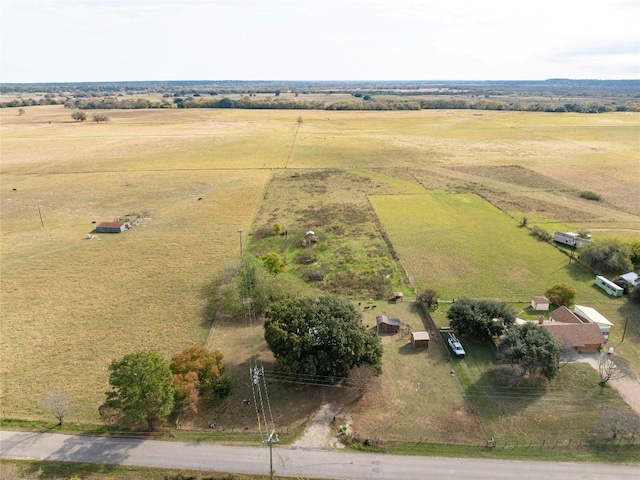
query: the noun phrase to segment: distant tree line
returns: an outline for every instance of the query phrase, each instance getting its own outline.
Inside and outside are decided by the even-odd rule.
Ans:
[[[640,111],[640,80],[589,80],[552,79],[543,81],[289,81],[169,81],[0,84],[0,93],[18,97],[1,103],[0,107],[17,107],[64,104],[67,108],[80,109],[201,108],[302,109],[337,110],[390,110],[457,109],[496,110],[552,112],[600,113],[615,111]],[[317,101],[298,98],[299,94],[328,94],[352,94],[353,99],[334,102]],[[284,98],[283,92],[293,94],[296,99]],[[163,96],[160,100],[149,100],[150,95]],[[256,95],[273,95],[273,98],[255,98]]]
[[[6,102],[0,102],[0,108],[63,104],[68,108],[85,110],[96,109],[138,109],[161,108],[224,108],[249,109],[329,110],[382,111],[449,109],[461,109],[507,111],[597,113],[630,111],[628,112],[640,112],[640,102],[628,101],[624,104],[591,102],[581,103],[561,103],[550,101],[545,102],[520,100],[514,102],[486,99],[439,98],[410,100],[402,98],[394,99],[377,99],[369,95],[358,96],[351,100],[332,102],[279,97],[254,99],[247,95],[240,99],[195,96],[175,97],[170,102],[166,97],[161,100],[152,100],[144,98],[92,97],[66,98],[16,99]]]

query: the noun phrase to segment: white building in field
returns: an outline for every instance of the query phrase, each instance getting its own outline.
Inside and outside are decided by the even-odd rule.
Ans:
[[[544,311],[549,310],[550,304],[550,300],[543,296],[534,296],[531,300],[531,307],[533,310],[540,311]]]

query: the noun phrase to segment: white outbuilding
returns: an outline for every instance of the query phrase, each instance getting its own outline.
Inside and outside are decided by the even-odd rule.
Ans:
[[[534,296],[531,300],[531,307],[533,310],[540,311],[544,311],[549,310],[550,304],[550,300],[543,296]]]

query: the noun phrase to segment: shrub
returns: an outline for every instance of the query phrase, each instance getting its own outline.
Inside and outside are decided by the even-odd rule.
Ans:
[[[539,238],[544,241],[549,242],[553,239],[553,238],[552,234],[541,228],[537,226],[532,227],[532,232]]]
[[[571,286],[563,283],[559,283],[547,288],[545,292],[545,296],[549,299],[551,303],[557,306],[568,306],[572,305],[576,295],[576,290]]]
[[[581,191],[579,195],[582,198],[593,201],[602,201],[602,196],[594,192],[590,191]]]

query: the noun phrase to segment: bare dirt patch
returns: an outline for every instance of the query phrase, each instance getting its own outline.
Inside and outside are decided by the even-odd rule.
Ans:
[[[292,444],[292,448],[344,448],[344,444],[340,443],[340,434],[339,429],[344,426],[348,433],[351,429],[352,420],[349,414],[341,414],[341,407],[335,404],[323,404],[310,419],[308,426],[300,438]]]

